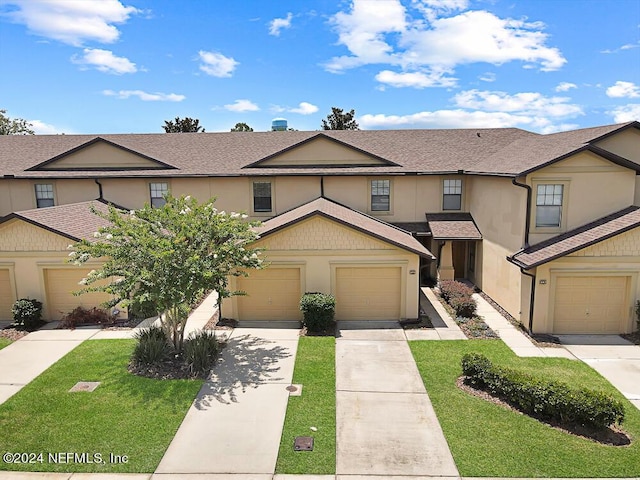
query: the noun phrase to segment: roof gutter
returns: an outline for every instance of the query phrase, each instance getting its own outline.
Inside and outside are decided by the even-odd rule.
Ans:
[[[526,189],[527,191],[526,216],[525,220],[524,243],[524,248],[528,248],[529,246],[530,221],[531,217],[531,211],[532,189],[529,185],[517,182],[517,177],[513,177],[512,182],[515,186],[518,186]]]

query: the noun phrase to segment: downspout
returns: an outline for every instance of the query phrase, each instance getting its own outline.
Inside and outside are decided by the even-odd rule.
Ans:
[[[98,181],[97,177],[94,181],[98,186],[99,190],[99,196],[98,200],[104,200],[103,195],[103,191],[102,184]]]
[[[320,181],[321,198],[324,198],[324,176],[321,176]]]
[[[527,193],[525,226],[524,239],[524,245],[523,250],[529,247],[530,222],[531,218],[532,198],[532,190],[531,186],[517,181],[517,177],[513,177],[512,182],[515,185],[526,189]],[[535,296],[536,278],[535,274],[527,273],[522,266],[520,268],[520,273],[531,278],[531,280],[529,314],[529,322],[528,329],[530,335],[533,335],[533,319]]]

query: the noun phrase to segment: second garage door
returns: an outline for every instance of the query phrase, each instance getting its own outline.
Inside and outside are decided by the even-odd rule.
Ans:
[[[626,302],[628,287],[628,277],[622,276],[560,276],[556,278],[553,334],[616,334],[622,331],[622,326],[627,319],[627,310]]]
[[[401,316],[401,267],[342,267],[336,269],[336,320],[398,320]]]
[[[249,277],[238,277],[237,284],[238,290],[245,291],[247,296],[237,296],[239,320],[301,320],[302,316],[299,307],[301,294],[300,283],[300,268],[284,268],[270,267],[262,270],[252,271]]]
[[[12,320],[12,314],[11,312],[12,306],[15,300],[11,286],[10,273],[10,269],[0,269],[0,320]]]
[[[80,306],[87,308],[96,307],[100,307],[101,303],[109,299],[109,295],[102,292],[94,292],[88,293],[78,296],[74,296],[72,292],[79,290],[83,287],[78,283],[88,274],[89,270],[70,268],[64,269],[44,269],[45,285],[47,296],[47,302],[48,320],[58,320],[65,314]]]

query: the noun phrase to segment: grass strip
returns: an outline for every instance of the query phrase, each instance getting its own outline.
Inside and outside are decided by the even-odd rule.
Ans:
[[[465,477],[640,477],[640,412],[600,375],[582,362],[564,359],[544,358],[517,358],[502,341],[469,340],[465,341],[410,341],[411,349],[460,473]],[[457,388],[454,381],[461,375],[460,359],[468,352],[483,353],[493,362],[522,370],[532,374],[610,393],[625,403],[626,417],[623,428],[635,440],[628,446],[621,447],[607,446],[560,431],[531,418],[470,395]]]
[[[6,452],[34,454],[31,463],[8,463],[0,459],[0,470],[46,471],[57,472],[153,472],[157,466],[202,384],[201,380],[155,380],[135,376],[126,371],[135,340],[90,340],[80,345],[0,406],[0,455]],[[68,392],[78,381],[97,381],[102,382],[94,392]],[[110,454],[119,455],[119,461],[114,463]]]
[[[13,342],[7,338],[4,338],[0,337],[0,349],[1,349],[7,346]]]
[[[293,379],[293,384],[303,384],[302,395],[298,397],[293,396],[289,398],[276,468],[276,473],[285,474],[335,474],[336,457],[335,352],[335,337],[300,337],[298,346]],[[297,452],[293,450],[295,436],[314,436],[314,450]],[[318,431],[312,431],[310,427],[316,427]]]

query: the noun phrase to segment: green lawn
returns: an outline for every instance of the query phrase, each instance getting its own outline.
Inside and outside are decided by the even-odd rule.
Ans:
[[[640,423],[640,412],[595,371],[581,362],[562,359],[517,358],[502,341],[422,341],[410,342],[410,346],[461,475],[473,477],[640,477]],[[610,392],[623,401],[626,409],[626,419],[623,427],[634,440],[630,446],[622,447],[605,446],[561,432],[537,421],[470,395],[455,387],[455,379],[461,374],[460,359],[467,352],[482,352],[497,364],[508,365],[550,378]]]
[[[0,337],[0,349],[1,349],[7,346],[13,342],[7,338],[4,338]]]
[[[335,407],[335,337],[301,337],[299,341],[293,379],[293,383],[303,385],[301,397],[290,397],[289,400],[276,468],[276,473],[285,474],[335,474],[336,432]],[[314,436],[314,450],[310,452],[294,452],[293,446],[295,436]],[[310,430],[312,426],[317,428],[316,432]]]
[[[153,472],[157,466],[202,384],[201,380],[155,380],[138,377],[128,373],[127,366],[134,344],[134,340],[90,340],[80,345],[6,402],[0,406],[0,453],[10,452],[43,453],[41,458],[33,458],[34,464],[8,464],[0,459],[0,470],[56,471],[73,472]],[[79,462],[57,463],[47,454],[70,451],[74,454],[85,454],[94,461],[102,459],[105,463],[88,463],[87,458],[78,457]],[[69,389],[78,381],[101,381],[101,385],[92,393],[85,392],[69,393]],[[109,454],[127,455],[127,463],[111,464]]]

